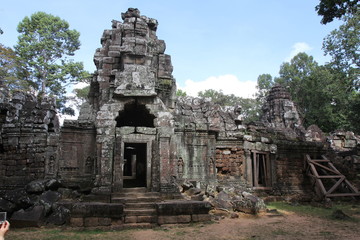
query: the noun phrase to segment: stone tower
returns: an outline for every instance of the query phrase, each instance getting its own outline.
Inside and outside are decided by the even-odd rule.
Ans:
[[[112,30],[105,30],[101,39],[102,47],[96,50],[94,58],[94,62],[97,68],[93,86],[98,84],[100,97],[99,104],[101,105],[106,102],[122,97],[152,97],[159,96],[168,107],[172,106],[176,92],[175,85],[175,81],[172,75],[173,69],[170,56],[164,53],[166,47],[164,41],[157,38],[156,33],[158,24],[157,20],[140,15],[139,9],[130,8],[127,12],[122,14],[123,22],[112,20]]]
[[[165,54],[165,41],[157,39],[156,32],[158,24],[157,20],[140,15],[139,9],[129,8],[127,12],[122,13],[123,22],[112,20],[112,29],[104,31],[101,41],[102,47],[96,50],[94,60],[97,70],[94,75],[90,86],[89,101],[83,105],[77,121],[65,121],[61,137],[62,147],[59,160],[60,170],[72,165],[71,182],[78,171],[82,179],[75,180],[95,185],[92,191],[99,191],[106,194],[112,191],[120,191],[124,187],[145,187],[149,190],[156,191],[168,184],[171,169],[169,165],[170,153],[170,137],[174,131],[172,110],[174,106],[176,87],[172,73],[173,69],[170,56]],[[62,171],[61,176],[69,174]]]

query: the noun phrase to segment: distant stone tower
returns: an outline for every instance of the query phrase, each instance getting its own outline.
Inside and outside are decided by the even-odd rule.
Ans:
[[[286,128],[290,129],[294,129],[303,126],[297,109],[294,103],[291,99],[290,93],[283,87],[278,85],[278,86],[273,87],[270,91],[266,101],[263,107],[263,115],[262,120],[267,127],[274,128],[286,129]]]

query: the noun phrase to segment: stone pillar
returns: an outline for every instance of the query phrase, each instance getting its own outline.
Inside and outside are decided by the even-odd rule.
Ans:
[[[160,190],[163,192],[167,192],[172,191],[172,183],[171,185],[172,179],[172,168],[170,162],[170,137],[160,137],[159,139],[159,143],[160,163]]]

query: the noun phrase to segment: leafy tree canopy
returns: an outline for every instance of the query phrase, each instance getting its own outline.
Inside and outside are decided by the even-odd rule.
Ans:
[[[73,61],[67,56],[73,56],[75,52],[80,47],[79,34],[76,30],[70,30],[69,25],[66,21],[47,13],[41,12],[37,12],[29,17],[25,17],[19,24],[17,29],[20,34],[18,38],[18,42],[15,48],[16,53],[22,61],[27,72],[27,80],[32,81],[37,91],[41,94],[53,95],[57,97],[59,106],[60,108],[65,101],[66,85],[77,82],[89,76],[87,72],[83,70],[83,63]]]
[[[357,0],[321,0],[320,2],[315,8],[318,14],[318,15],[322,16],[322,20],[321,21],[322,24],[326,24],[333,21],[336,18],[340,19],[342,17],[347,14],[355,14],[359,9],[359,1]]]
[[[269,91],[274,85],[275,84],[274,80],[270,74],[261,74],[257,79],[257,84],[256,89],[257,87],[258,91],[255,95],[258,102],[259,100],[259,104],[263,104],[265,102],[267,95]]]
[[[310,56],[305,53],[298,53],[291,61],[281,65],[279,73],[279,77],[275,78],[273,84],[280,84],[288,89],[304,120],[305,127],[315,124],[319,126],[323,131],[328,132],[341,128],[356,131],[358,131],[357,124],[353,120],[350,113],[354,113],[358,108],[358,93],[352,90],[350,81],[348,81],[345,74],[331,67],[333,65],[320,65]],[[264,79],[265,74],[258,78]]]
[[[323,48],[326,55],[330,55],[332,58],[331,63],[332,67],[337,69],[337,71],[342,72],[346,75],[345,77],[349,79],[352,83],[354,89],[360,89],[360,12],[356,12],[353,16],[349,17],[349,16],[344,17],[345,23],[338,28],[334,30],[323,40]]]
[[[180,89],[179,88],[176,92],[176,96],[183,97],[187,96],[187,93],[184,91]]]
[[[11,92],[15,90],[21,90],[26,91],[30,90],[31,82],[22,79],[25,73],[21,67],[21,63],[17,57],[15,52],[11,48],[3,46],[4,45],[0,44],[0,85],[5,86]]]

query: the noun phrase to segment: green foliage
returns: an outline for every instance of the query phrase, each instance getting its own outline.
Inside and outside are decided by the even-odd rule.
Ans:
[[[265,101],[269,91],[275,84],[273,79],[271,75],[269,74],[261,74],[257,79],[257,84],[256,88],[258,89],[258,92],[255,94],[256,98],[259,102],[259,104],[263,104]]]
[[[320,2],[315,8],[318,14],[319,15],[323,17],[321,21],[322,24],[326,24],[333,21],[336,18],[340,19],[343,16],[347,14],[353,14],[357,12],[358,12],[359,6],[358,0],[321,0]]]
[[[27,73],[21,68],[22,64],[17,57],[15,52],[10,48],[4,46],[0,44],[0,84],[7,87],[7,89],[11,92],[15,90],[30,91],[31,83],[30,81],[22,80],[24,75]]]
[[[42,94],[57,96],[59,107],[65,102],[66,85],[78,82],[89,75],[83,69],[83,63],[73,61],[67,56],[73,56],[75,51],[79,49],[80,45],[79,38],[80,34],[75,30],[70,30],[69,25],[66,21],[47,13],[41,12],[37,12],[30,17],[25,17],[19,24],[17,29],[20,34],[18,38],[18,42],[15,48],[16,53],[22,61],[27,72],[27,80],[34,82],[36,90]]]
[[[179,88],[176,92],[176,96],[180,97],[184,97],[187,96],[187,93],[184,91],[180,89]]]
[[[331,68],[331,65],[319,66],[317,62],[312,57],[304,53],[300,53],[292,59],[290,63],[284,63],[280,68],[279,77],[275,79],[275,83],[280,84],[288,88],[293,100],[297,104],[304,121],[305,128],[316,123],[323,131],[328,132],[338,129],[342,129],[355,130],[352,125],[348,117],[348,110],[350,105],[351,82],[347,81],[343,74],[335,69]]]
[[[198,94],[199,97],[207,98],[211,98],[212,102],[221,106],[237,106],[237,105],[241,106],[242,110],[242,114],[244,119],[244,122],[247,123],[253,121],[257,121],[259,118],[260,107],[257,100],[255,99],[238,97],[233,94],[227,95],[222,92],[222,90],[218,91],[211,89],[209,89],[204,91],[200,91]]]
[[[83,88],[78,88],[73,90],[73,93],[76,95],[68,98],[71,101],[77,109],[80,109],[80,106],[88,99],[88,95],[90,90],[90,85],[87,86]]]
[[[360,13],[358,12],[351,17],[347,16],[344,17],[345,23],[338,28],[334,30],[323,40],[323,48],[326,55],[330,55],[332,59],[331,63],[332,67],[337,69],[337,71],[343,72],[347,75],[345,77],[352,81],[353,87],[358,90],[360,87],[360,50]]]

